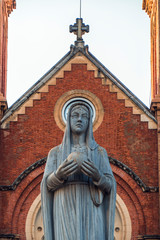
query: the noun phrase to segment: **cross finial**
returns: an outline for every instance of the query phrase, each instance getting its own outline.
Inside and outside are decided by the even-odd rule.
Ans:
[[[82,18],[78,18],[77,17],[76,22],[74,25],[70,25],[70,30],[71,34],[72,32],[77,35],[77,42],[83,42],[82,35],[85,34],[86,31],[88,34],[89,30],[89,25],[85,25],[83,22],[83,19]]]

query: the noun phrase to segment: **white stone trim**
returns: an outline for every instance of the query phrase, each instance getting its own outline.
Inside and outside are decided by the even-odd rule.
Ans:
[[[31,206],[27,215],[26,223],[25,226],[26,240],[35,240],[34,233],[34,225],[36,217],[37,214],[41,206],[41,194],[39,194],[34,201]]]
[[[116,212],[117,210],[120,215],[122,224],[122,231],[121,238],[115,240],[129,240],[131,239],[132,229],[131,219],[129,213],[129,212],[124,202],[121,197],[117,194],[116,203]],[[36,240],[34,236],[34,225],[36,218],[36,216],[41,206],[41,195],[39,194],[34,201],[31,206],[27,215],[26,224],[25,226],[26,240]]]
[[[63,94],[57,101],[54,108],[54,117],[57,125],[63,132],[65,129],[65,123],[62,116],[62,111],[65,104],[70,100],[76,98],[80,98],[85,99],[92,103],[95,109],[95,118],[93,124],[93,131],[96,131],[101,124],[103,120],[104,114],[104,109],[102,104],[99,98],[94,94],[89,91],[85,90],[77,89],[76,90],[72,90]]]
[[[132,232],[132,227],[131,220],[128,209],[127,208],[124,202],[121,197],[117,194],[116,197],[116,208],[119,213],[121,217],[122,223],[122,231],[123,231],[122,235],[121,240],[130,240],[132,235],[131,236]]]
[[[107,78],[101,73],[98,72],[98,68],[86,57],[80,53],[78,53],[70,60],[53,76],[45,83],[45,85],[38,89],[36,93],[35,93],[26,101],[15,111],[14,111],[12,115],[3,122],[1,126],[2,128],[6,128],[8,125],[10,121],[18,121],[18,115],[21,114],[25,114],[26,110],[26,107],[33,107],[33,100],[40,100],[41,98],[41,93],[44,92],[48,92],[48,87],[51,85],[56,85],[56,81],[58,81],[58,78],[64,78],[64,72],[67,71],[71,71],[71,64],[87,64],[87,70],[91,70],[95,72],[94,73],[95,78],[101,78],[102,80],[102,85],[108,85],[110,90],[108,91],[117,93],[117,99],[124,99],[125,101],[125,106],[127,107],[131,107],[132,109],[132,113],[135,114],[139,114],[140,116],[140,120],[143,122],[148,122],[148,128],[151,129],[157,129],[157,124],[150,118],[139,108],[137,106],[133,101],[116,86],[114,85],[112,81]]]

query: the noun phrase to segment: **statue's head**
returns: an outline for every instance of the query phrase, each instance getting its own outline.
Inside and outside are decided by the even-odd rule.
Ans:
[[[67,122],[65,131],[62,143],[62,147],[64,148],[64,160],[71,152],[71,135],[75,133],[77,135],[85,134],[86,145],[91,149],[95,149],[98,146],[94,139],[93,133],[93,129],[92,120],[93,119],[92,114],[92,110],[90,106],[86,103],[82,101],[77,101],[70,106],[67,116]]]
[[[71,131],[74,133],[78,134],[82,134],[86,132],[88,127],[89,122],[90,114],[89,108],[84,104],[76,103],[78,104],[74,104],[71,108],[70,115],[70,121]]]

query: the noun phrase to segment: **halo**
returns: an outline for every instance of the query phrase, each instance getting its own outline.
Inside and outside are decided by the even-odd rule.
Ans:
[[[104,112],[104,110],[101,102],[99,98],[94,94],[89,91],[85,90],[76,89],[67,92],[62,95],[57,101],[54,108],[54,118],[57,125],[62,131],[65,131],[66,121],[67,117],[67,113],[71,105],[75,104],[75,103],[80,101],[87,105],[88,103],[88,105],[91,110],[93,117],[92,116],[93,126],[93,131],[97,130],[98,128],[101,124],[103,120]]]
[[[73,98],[67,101],[64,105],[62,109],[62,118],[65,124],[66,124],[67,119],[67,115],[69,110],[72,105],[78,103],[76,104],[80,103],[78,104],[84,103],[90,107],[92,115],[92,122],[94,122],[96,115],[95,107],[94,106],[88,99],[76,97],[77,98]]]

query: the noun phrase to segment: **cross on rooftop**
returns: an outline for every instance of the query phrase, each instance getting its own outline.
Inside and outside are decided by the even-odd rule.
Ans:
[[[74,25],[70,25],[70,28],[69,29],[71,34],[72,32],[77,35],[77,42],[82,41],[83,41],[82,36],[86,31],[88,34],[89,30],[89,25],[85,25],[83,22],[83,19],[82,18],[78,18],[77,17],[76,22]]]

